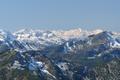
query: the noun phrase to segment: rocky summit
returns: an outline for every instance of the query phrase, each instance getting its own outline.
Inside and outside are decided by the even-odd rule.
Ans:
[[[98,29],[98,30],[91,31],[83,30],[79,28],[78,29],[66,30],[41,30],[23,29],[16,32],[12,33],[8,31],[0,30],[0,80],[120,80],[120,33],[116,32],[106,31]]]

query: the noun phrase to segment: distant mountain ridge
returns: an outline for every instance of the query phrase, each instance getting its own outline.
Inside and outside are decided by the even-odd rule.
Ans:
[[[99,35],[97,34],[105,32],[103,30],[99,30],[98,28],[98,30],[90,31],[83,30],[79,28],[78,29],[74,29],[66,31],[53,31],[55,30],[51,31],[40,30],[24,29],[20,30],[14,33],[11,33],[6,31],[0,30],[0,41],[2,44],[6,44],[5,46],[11,47],[13,48],[20,49],[22,48],[22,50],[39,50],[40,48],[44,48],[45,46],[56,45],[60,45],[67,41],[71,40],[72,39],[84,40],[88,38],[89,36],[94,35]],[[116,34],[113,32],[114,33],[110,32],[105,31],[108,33],[112,33],[112,36],[119,37],[119,34],[116,33]],[[119,43],[115,43],[118,44],[119,46]],[[117,40],[119,40],[118,38]],[[23,47],[21,47],[22,45]]]

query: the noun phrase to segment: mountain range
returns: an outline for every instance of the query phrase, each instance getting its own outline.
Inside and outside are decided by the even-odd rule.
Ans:
[[[79,28],[78,29],[64,30],[41,30],[23,29],[16,32],[12,33],[8,31],[0,30],[0,80],[119,80],[120,78],[120,33],[118,32],[106,31],[100,29],[91,31],[83,30]]]

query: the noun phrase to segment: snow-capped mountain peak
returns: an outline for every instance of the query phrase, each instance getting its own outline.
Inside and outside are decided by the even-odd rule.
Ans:
[[[0,30],[0,41],[4,41],[7,40],[11,41],[15,40],[15,36],[11,33],[7,31],[3,30]]]

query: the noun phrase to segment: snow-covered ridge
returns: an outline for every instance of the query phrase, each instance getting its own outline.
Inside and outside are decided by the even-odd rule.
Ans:
[[[89,31],[83,30],[79,28],[78,29],[74,29],[68,30],[64,31],[66,30],[60,30],[54,31],[56,30],[49,30],[51,31],[47,30],[39,30],[25,29],[20,30],[12,34],[16,37],[16,38],[18,41],[22,41],[23,43],[25,42],[30,43],[28,42],[32,43],[31,42],[43,45],[57,44],[61,44],[65,41],[70,40],[68,39],[79,38],[83,39],[87,37],[88,37],[88,36],[93,34],[97,34],[103,31],[104,30],[99,30]],[[33,46],[32,47],[33,49]]]
[[[78,29],[64,30],[56,30],[58,31],[52,30],[51,31],[45,30],[37,30],[27,29],[23,29],[14,33],[14,34],[17,38],[18,39],[22,39],[20,40],[24,39],[28,39],[29,37],[29,40],[33,40],[37,38],[46,39],[50,39],[54,38],[55,41],[55,37],[57,40],[59,38],[67,40],[71,38],[78,38],[84,36],[92,35],[93,34],[97,34],[102,32],[104,31],[100,29],[92,31],[83,30],[79,28]]]
[[[31,50],[39,50],[43,48],[44,48],[44,46],[58,45],[63,44],[63,43],[72,39],[77,39],[86,40],[84,39],[88,38],[88,36],[92,35],[96,35],[100,33],[105,32],[103,30],[99,29],[91,31],[83,30],[79,28],[78,29],[64,30],[39,30],[27,29],[23,29],[16,32],[12,33],[2,30],[0,30],[0,41],[2,45],[5,44],[9,47],[17,48],[19,47],[20,49]],[[113,35],[109,35],[113,37],[110,38],[113,38],[115,42],[111,42],[116,44],[113,45],[112,43],[113,48],[114,47],[115,47],[117,43],[117,46],[120,46],[118,41],[120,41],[120,33],[112,32]],[[116,43],[116,39],[117,37],[117,41]]]

